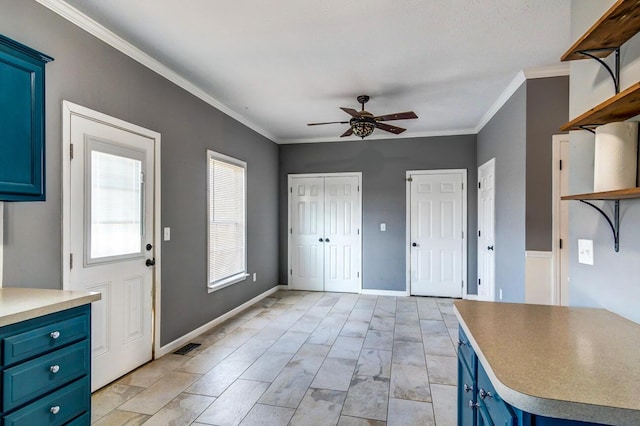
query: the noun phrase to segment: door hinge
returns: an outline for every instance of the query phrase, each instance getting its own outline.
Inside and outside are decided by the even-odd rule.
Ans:
[[[481,279],[478,279],[478,285],[481,285]]]
[[[357,278],[361,277],[360,276],[360,274],[358,271],[357,273]]]
[[[292,195],[292,187],[290,187],[290,192]]]
[[[293,273],[292,269],[290,269],[290,275],[294,274]]]
[[[357,187],[357,192],[361,191],[360,190],[359,184]]]
[[[290,228],[290,234],[293,234],[293,230],[294,229]]]
[[[71,161],[74,157],[74,145],[72,144],[70,144],[70,159]]]
[[[461,184],[461,189],[464,190],[464,183]]]
[[[462,239],[464,239],[464,231],[460,234],[462,234]]]
[[[73,267],[73,253],[70,253],[70,269],[74,268]]]
[[[461,283],[461,287],[464,288],[464,280],[462,280]]]
[[[413,180],[411,176],[410,177],[405,180],[409,182],[410,182],[414,181]]]
[[[481,232],[479,229],[478,233],[478,237],[481,237]]]
[[[562,168],[562,160],[559,160],[559,170],[562,170],[563,166]]]
[[[559,241],[559,249],[563,249],[563,241],[561,238]]]
[[[357,229],[357,235],[360,235],[360,229]]]
[[[479,181],[478,183],[478,187],[480,190],[481,186],[481,184]]]

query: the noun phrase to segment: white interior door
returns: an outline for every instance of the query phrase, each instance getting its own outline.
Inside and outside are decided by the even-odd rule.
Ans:
[[[361,285],[360,269],[361,261],[361,240],[360,236],[361,216],[360,175],[331,174],[333,175],[293,175],[289,177],[289,235],[289,284],[292,289],[301,290],[345,292],[359,292]]]
[[[492,159],[478,168],[478,181],[479,183],[478,194],[478,300],[495,301],[495,159]]]
[[[98,389],[152,359],[152,298],[153,266],[145,264],[154,259],[153,238],[154,214],[154,140],[110,124],[79,115],[72,115],[70,119],[70,139],[73,155],[69,168],[70,209],[69,214],[69,276],[65,288],[73,290],[87,290],[101,293],[101,300],[92,305],[92,390]]]
[[[296,290],[304,290],[323,291],[324,287],[324,177],[301,177],[290,180],[290,253],[290,276],[289,285]]]
[[[325,273],[324,290],[336,292],[360,292],[359,270],[360,260],[360,237],[359,233],[360,219],[359,178],[355,176],[347,176],[343,177],[324,177],[325,189],[324,263]]]
[[[464,227],[463,196],[463,184],[465,175],[461,172],[448,173],[444,172],[439,173],[419,174],[410,174],[410,287],[412,295],[451,297],[462,298],[463,278]]]
[[[558,252],[554,260],[557,266],[556,277],[556,287],[554,304],[568,306],[569,302],[569,250],[568,246],[569,230],[569,201],[565,201],[561,200],[561,196],[570,194],[569,189],[569,164],[570,145],[568,135],[555,135],[553,138],[554,150],[554,213],[554,240],[553,249]]]

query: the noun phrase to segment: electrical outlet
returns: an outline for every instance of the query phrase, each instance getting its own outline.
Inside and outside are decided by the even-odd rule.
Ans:
[[[502,289],[499,289],[499,300],[502,300],[503,298],[503,294]]]
[[[579,239],[578,242],[578,262],[582,264],[590,265],[594,265],[593,240]]]
[[[253,273],[253,282],[256,282],[257,278],[257,273]]]

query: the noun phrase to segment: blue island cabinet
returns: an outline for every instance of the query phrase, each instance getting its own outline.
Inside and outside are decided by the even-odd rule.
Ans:
[[[87,304],[5,326],[0,328],[1,395],[0,402],[1,424],[5,426],[64,425],[90,425],[90,312],[91,305]]]
[[[458,384],[457,388],[458,398],[457,410],[458,416],[458,425],[463,426],[590,426],[598,424],[579,421],[553,418],[524,412],[504,401],[496,391],[482,364],[478,359],[464,331],[460,327],[458,343]]]
[[[54,59],[4,36],[0,35],[0,201],[45,201],[45,125],[45,64]]]

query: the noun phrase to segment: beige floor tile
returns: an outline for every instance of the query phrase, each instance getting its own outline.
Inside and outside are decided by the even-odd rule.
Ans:
[[[310,388],[301,402],[290,422],[290,426],[306,426],[310,425],[319,426],[334,426],[338,422],[343,405],[346,396],[346,392],[333,390]]]
[[[354,376],[351,383],[344,405],[342,413],[344,415],[386,421],[389,396],[389,379],[363,376]]]
[[[432,383],[431,389],[436,426],[457,426],[457,386],[441,385]]]
[[[445,335],[423,335],[423,342],[425,354],[430,355],[452,356],[456,356],[455,347],[454,349],[453,343],[449,335],[447,334]]]
[[[195,420],[202,423],[223,426],[232,426],[240,424],[243,418],[248,414],[269,385],[266,383],[239,379],[235,382],[212,404]]]
[[[161,358],[152,362],[146,364],[123,377],[117,381],[117,383],[126,385],[144,387],[149,387],[170,372],[180,368],[192,358],[173,354],[168,354]]]
[[[315,377],[311,385],[312,388],[316,388],[343,391],[347,391],[351,382],[351,378],[353,374],[356,364],[356,360],[327,357]]]
[[[294,354],[278,352],[270,350],[266,352],[257,360],[242,374],[241,379],[252,380],[267,382],[272,382],[291,359]]]
[[[120,409],[126,411],[130,411],[143,414],[153,415],[182,392],[194,383],[200,376],[181,372],[168,372],[163,378],[135,396],[122,405]]]
[[[240,426],[287,426],[292,417],[296,409],[259,404],[255,404],[249,413],[243,420]]]
[[[215,397],[209,397],[205,396],[188,394],[182,393],[164,407],[143,424],[146,426],[186,426],[191,424],[209,405],[215,401]]]
[[[457,385],[457,358],[453,356],[446,356],[426,355],[428,373],[429,375],[429,381],[432,383],[450,385]]]
[[[392,353],[393,352],[374,349],[363,349],[357,363],[356,367],[355,374],[359,376],[368,376],[390,378]]]
[[[382,421],[346,416],[341,416],[337,426],[386,426],[387,422]]]
[[[145,389],[141,387],[130,386],[117,383],[104,388],[94,393],[91,398],[91,408],[92,422],[106,415]]]
[[[150,416],[138,413],[116,410],[111,412],[93,424],[95,426],[138,426],[143,424]]]
[[[428,374],[425,367],[401,364],[392,364],[390,387],[390,397],[418,401],[431,402],[431,397]]]
[[[361,349],[364,342],[364,337],[357,337],[339,336],[335,341],[330,351],[328,356],[335,358],[355,359],[356,360],[359,358]]]
[[[389,419],[387,423],[388,426],[405,426],[410,425],[433,426],[435,425],[435,421],[433,411],[432,404],[427,402],[412,401],[390,398],[389,403]]]
[[[176,370],[196,374],[205,374],[213,368],[233,352],[236,350],[233,348],[222,346],[212,346],[206,350],[201,352],[190,359]]]

